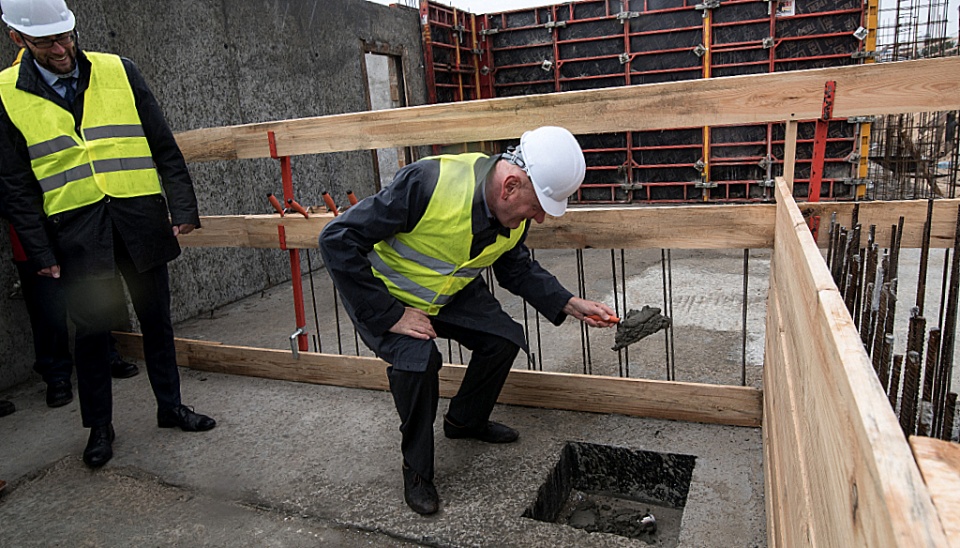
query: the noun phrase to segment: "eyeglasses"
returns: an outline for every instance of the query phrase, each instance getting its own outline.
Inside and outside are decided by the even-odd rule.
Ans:
[[[77,35],[76,31],[72,31],[61,34],[51,37],[35,38],[31,39],[20,33],[22,39],[33,46],[38,49],[49,49],[56,43],[64,47],[72,45],[76,41]]]

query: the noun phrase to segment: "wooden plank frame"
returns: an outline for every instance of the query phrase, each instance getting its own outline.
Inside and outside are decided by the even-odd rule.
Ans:
[[[616,208],[570,208],[562,218],[548,218],[542,225],[532,224],[526,244],[533,249],[609,249],[632,248],[707,249],[773,248],[776,204],[728,205],[715,206],[683,206]],[[181,246],[190,247],[247,247],[280,249],[277,226],[284,226],[286,245],[290,248],[317,248],[320,231],[333,217],[331,213],[320,213],[306,219],[299,216],[258,215],[202,217],[202,228],[180,237]],[[892,227],[896,226],[901,215],[905,217],[902,248],[921,248],[923,225],[926,217],[927,201],[917,200],[894,202],[860,202],[859,222],[865,227],[877,224],[877,242],[889,241]],[[930,246],[937,248],[953,247],[956,212],[960,199],[935,200]],[[816,215],[826,220],[836,212],[838,222],[850,228],[854,203],[802,203],[798,206],[805,217]],[[827,237],[817,243],[822,247],[828,246]]]
[[[764,415],[765,439],[766,492],[780,507],[768,512],[768,533],[771,546],[819,545],[824,546],[946,546],[946,537],[934,505],[849,314],[785,180],[778,177],[775,245],[772,258],[765,349],[764,391],[768,399]]]
[[[753,427],[761,426],[761,392],[755,388],[691,383],[516,370],[512,369],[499,399],[502,404],[601,413],[612,413],[674,420]],[[375,390],[390,390],[385,371],[386,363],[379,359],[307,352],[300,352],[298,359],[289,351],[226,345],[204,341],[176,339],[178,365],[211,372]],[[466,366],[445,364],[440,371],[440,396],[449,398],[456,394],[465,372]],[[115,333],[122,355],[143,359],[140,335]]]
[[[848,313],[803,219],[811,214],[827,218],[834,210],[848,227],[853,203],[795,204],[787,180],[776,181],[777,204],[603,209],[573,208],[563,217],[532,228],[527,243],[538,248],[773,248],[770,289],[767,310],[763,393],[743,388],[513,371],[501,402],[729,424],[756,425],[762,416],[768,540],[769,546],[948,546],[950,511],[940,514],[873,371]],[[960,110],[960,57],[954,57],[496,99],[193,130],[176,136],[190,162],[269,157],[266,131],[276,131],[278,154],[291,155],[516,138],[524,131],[545,124],[561,125],[578,134],[787,121],[787,179],[793,179],[796,122],[820,117],[824,81],[837,82],[833,117]],[[184,365],[209,370],[381,389],[387,388],[382,363],[371,359],[303,353],[298,361],[285,352],[178,340]],[[330,216],[318,215],[308,220],[273,216],[205,217],[204,228],[180,239],[184,245],[278,248],[277,226],[283,224],[290,247],[316,247],[318,234]],[[860,203],[860,223],[877,225],[877,241],[886,241],[900,214],[907,218],[902,246],[918,248],[927,203],[921,202]],[[936,201],[932,246],[947,247],[953,240],[955,200]],[[462,376],[462,367],[443,367],[443,393],[449,395]],[[929,460],[929,451],[915,443],[914,452]],[[123,337],[127,353],[136,339]]]
[[[275,131],[278,155],[283,156],[398,147],[509,139],[519,137],[524,131],[543,125],[558,125],[580,134],[774,122],[817,119],[822,113],[823,85],[828,79],[837,82],[833,114],[835,118],[855,116],[960,109],[960,57],[943,58],[717,78],[432,105],[186,131],[177,135],[177,141],[188,162],[271,157],[266,132]]]

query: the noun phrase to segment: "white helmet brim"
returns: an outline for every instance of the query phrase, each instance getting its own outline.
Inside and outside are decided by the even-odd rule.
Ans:
[[[71,10],[67,10],[65,19],[47,24],[31,25],[29,20],[14,20],[4,13],[1,18],[8,26],[26,35],[37,38],[58,35],[74,30],[76,22],[74,14]]]

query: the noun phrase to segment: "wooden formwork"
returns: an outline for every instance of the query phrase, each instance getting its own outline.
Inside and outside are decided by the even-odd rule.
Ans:
[[[960,455],[955,444],[942,445],[920,438],[906,441],[803,216],[833,213],[849,222],[852,204],[798,204],[793,201],[790,180],[796,121],[820,117],[825,81],[836,81],[834,117],[960,110],[960,57],[553,94],[341,115],[190,131],[177,136],[189,161],[270,157],[267,131],[275,131],[278,154],[284,155],[515,138],[527,129],[546,124],[564,125],[576,134],[756,122],[787,122],[786,178],[777,181],[775,205],[601,209],[576,209],[531,230],[529,245],[544,248],[773,248],[766,328],[763,394],[750,388],[520,371],[512,371],[501,401],[506,403],[740,425],[757,425],[762,417],[768,536],[770,546],[945,546],[960,543],[960,494],[942,486],[959,484]],[[206,370],[386,390],[383,363],[373,359],[302,352],[298,360],[286,352],[235,347],[194,341],[178,341],[181,364]],[[203,218],[204,228],[180,239],[184,245],[278,247],[277,226],[284,225],[287,247],[314,247],[329,214],[300,219],[259,215]],[[879,240],[900,215],[906,216],[902,247],[919,247],[926,204],[910,202],[862,203],[858,219],[864,226],[877,223]],[[952,241],[958,201],[942,200],[935,210],[932,245],[946,248]],[[445,366],[442,383],[447,394],[459,383],[463,369]],[[135,336],[122,337],[125,352],[136,351]]]

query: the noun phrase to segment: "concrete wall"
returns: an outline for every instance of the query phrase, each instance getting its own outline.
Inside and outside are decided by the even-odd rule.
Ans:
[[[384,6],[363,0],[77,0],[67,2],[77,16],[81,42],[85,49],[117,53],[136,61],[157,96],[174,131],[368,110],[363,64],[364,44],[401,53],[408,105],[426,102],[418,11],[409,8]],[[170,267],[175,321],[206,312],[289,279],[289,258],[281,251],[187,249]],[[273,159],[191,164],[202,215],[271,213],[266,193],[282,194],[279,163]],[[370,151],[295,157],[292,166],[297,199],[303,205],[321,204],[320,192],[327,190],[343,203],[348,188],[362,198],[376,189]],[[7,297],[16,279],[5,234],[0,241],[0,389],[29,378],[33,355],[24,303]],[[0,60],[12,60],[16,50],[8,40],[0,40]]]

